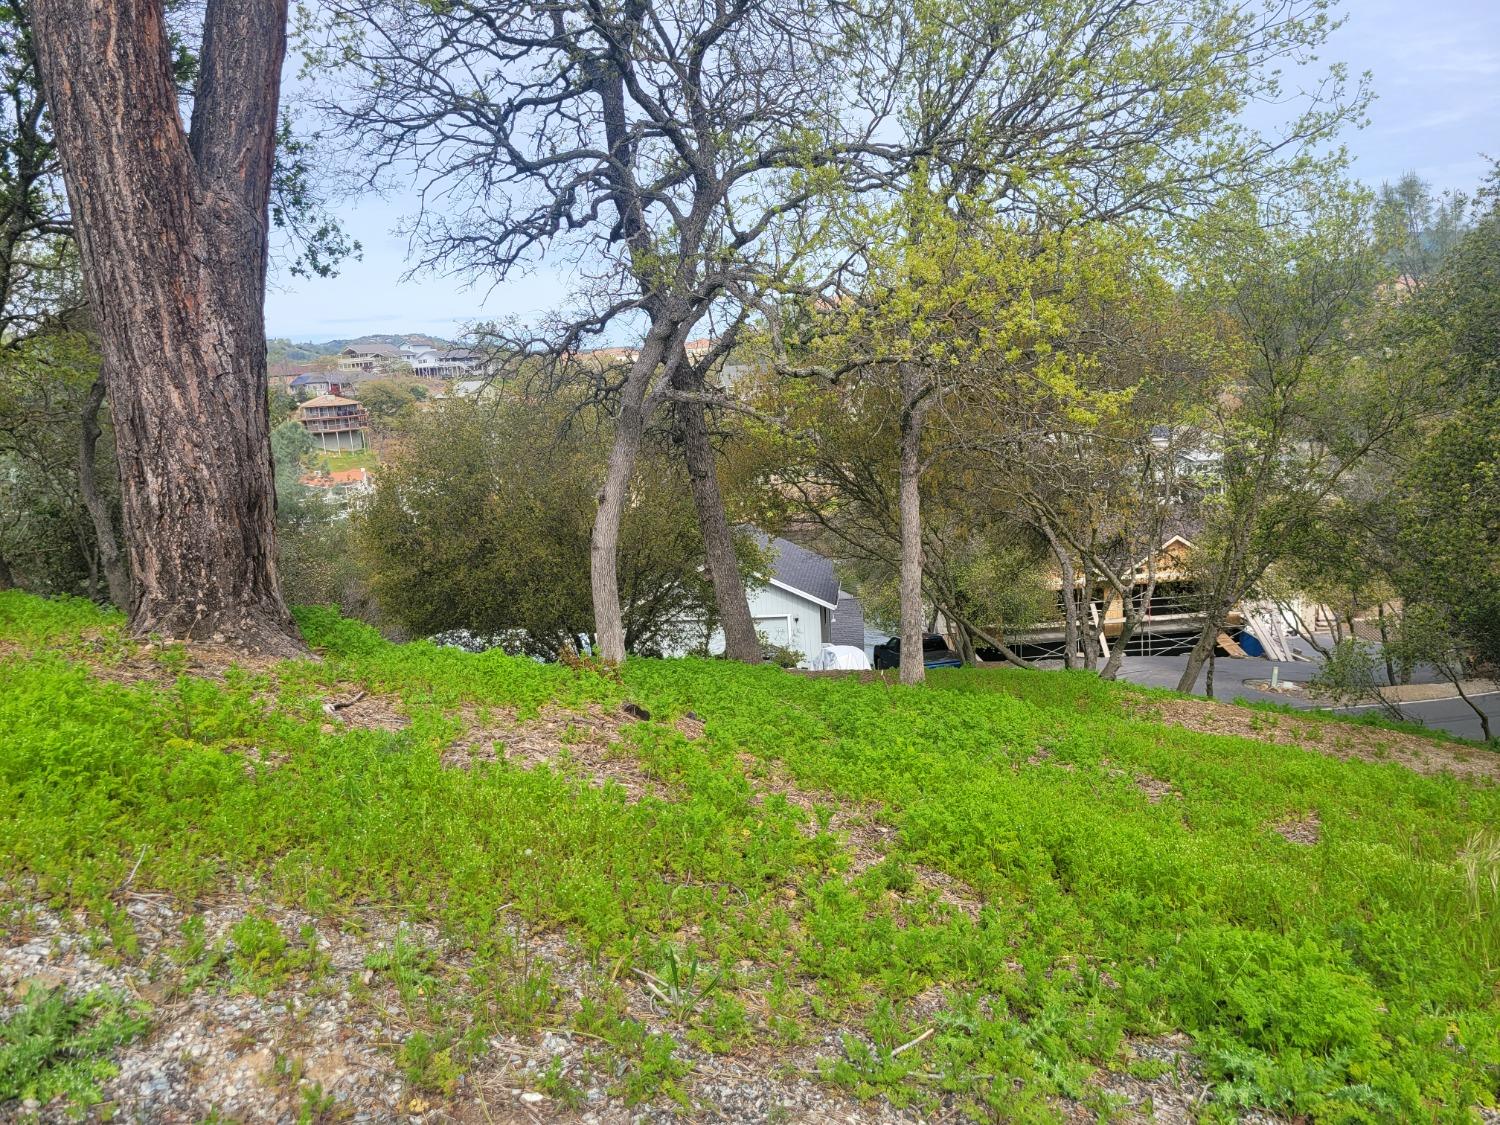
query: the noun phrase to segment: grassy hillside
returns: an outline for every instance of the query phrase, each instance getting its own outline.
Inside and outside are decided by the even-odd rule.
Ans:
[[[15,988],[0,1049],[0,1097],[44,1114],[104,1097],[149,1118],[154,1104],[131,1077],[228,1003],[250,1027],[227,1068],[262,1050],[272,1059],[253,1096],[308,1120],[334,1120],[355,1104],[461,1118],[503,1104],[532,1119],[604,1118],[643,1103],[687,1116],[794,1121],[834,1111],[884,1119],[1054,1120],[1164,1113],[1223,1121],[1257,1110],[1324,1120],[1475,1120],[1500,1098],[1500,804],[1493,756],[1403,734],[1242,710],[1239,737],[1178,726],[1181,701],[1073,674],[959,670],[918,689],[699,661],[631,661],[621,674],[385,642],[370,629],[316,609],[298,615],[322,661],[242,668],[207,646],[137,646],[93,606],[0,593],[0,878],[7,903],[3,946],[58,952],[23,1003],[24,956],[4,962]],[[260,1114],[211,1064],[167,1073],[161,1097],[193,1114]],[[324,1019],[338,1022],[345,1074],[316,1078]],[[67,1004],[100,1039],[86,1052],[61,1048]]]

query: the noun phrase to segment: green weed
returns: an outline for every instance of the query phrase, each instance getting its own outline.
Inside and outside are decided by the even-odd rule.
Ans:
[[[1140,712],[1154,695],[1080,674],[970,669],[935,675],[923,689],[806,677],[706,660],[629,661],[619,673],[388,642],[327,610],[298,611],[322,663],[285,665],[273,685],[251,676],[126,687],[93,679],[78,654],[115,643],[120,619],[73,604],[0,593],[0,635],[22,651],[0,662],[0,878],[31,881],[42,895],[89,911],[104,947],[128,955],[131,934],[113,899],[120,884],[192,897],[249,876],[290,904],[332,916],[371,905],[429,924],[472,954],[469,974],[445,974],[429,953],[401,939],[370,961],[411,1007],[446,1003],[464,991],[477,1032],[542,1028],[560,1017],[556,982],[507,935],[515,924],[561,932],[612,979],[642,988],[681,1039],[714,1051],[754,1038],[806,1043],[816,1017],[862,1031],[827,1069],[830,1080],[918,1105],[943,1092],[972,1117],[1049,1119],[1057,1094],[1089,1099],[1089,1070],[1118,1058],[1126,1034],[1188,1033],[1215,1084],[1214,1103],[1319,1119],[1458,1119],[1500,1098],[1499,787],[1163,725]],[[459,731],[456,708],[616,707],[628,697],[650,712],[614,749],[669,785],[672,798],[631,801],[620,788],[502,762],[450,770],[440,756]],[[186,926],[174,953],[189,979],[264,990],[319,971],[315,933],[294,937],[254,915],[218,945]],[[623,1097],[679,1101],[687,1070],[675,1042],[630,1019],[615,984],[583,998],[572,1025],[613,1057]],[[401,732],[324,728],[321,700],[352,685],[398,697],[411,725]],[[465,1042],[422,1031],[400,1049],[411,1085],[441,1094],[462,1072]],[[841,801],[876,819],[888,845],[859,875],[833,823]],[[1315,809],[1322,829],[1317,847],[1293,846],[1267,828]],[[962,883],[978,907],[958,911],[921,886],[928,867]],[[812,799],[797,804],[760,788],[766,775],[790,779]],[[705,736],[689,742],[671,722],[690,709],[705,722]],[[947,998],[919,1022],[907,1015],[915,996]],[[1174,796],[1153,802],[1136,781],[1166,782]]]
[[[452,1097],[463,1074],[463,1068],[454,1055],[459,1046],[451,1032],[429,1033],[417,1030],[407,1037],[398,1051],[397,1059],[409,1086],[416,1090]]]
[[[103,989],[70,999],[62,988],[31,988],[17,1010],[0,1024],[0,1107],[29,1099],[50,1107],[55,1101],[72,1116],[80,1117],[101,1100],[100,1086],[119,1071],[112,1058],[117,1049],[141,1035],[149,1025],[146,1008]]]

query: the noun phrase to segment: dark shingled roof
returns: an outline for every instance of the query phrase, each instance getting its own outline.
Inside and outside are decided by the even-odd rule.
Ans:
[[[831,625],[831,643],[863,649],[865,645],[865,634],[863,608],[857,597],[841,589],[838,593],[837,608],[834,613]]]
[[[762,546],[769,544],[775,556],[772,578],[783,585],[830,605],[837,605],[839,586],[830,561],[822,556],[781,538],[770,539],[760,532],[755,535]]]
[[[296,376],[291,380],[290,387],[301,387],[316,384],[327,384],[333,381],[327,374],[309,373]]]

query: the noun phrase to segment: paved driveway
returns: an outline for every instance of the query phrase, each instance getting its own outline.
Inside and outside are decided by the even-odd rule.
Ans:
[[[1306,682],[1311,679],[1318,666],[1313,662],[1278,663],[1262,658],[1220,658],[1215,661],[1215,697],[1227,701],[1238,699],[1275,702],[1301,709],[1316,709],[1320,705],[1304,695],[1272,693],[1249,686],[1246,681],[1269,681],[1273,667],[1278,667],[1281,681]],[[1455,698],[1402,704],[1402,712],[1408,719],[1461,737],[1479,740],[1482,732],[1478,718],[1463,700]],[[1175,689],[1186,663],[1185,655],[1177,656],[1125,657],[1121,678],[1145,685]],[[1473,697],[1490,718],[1492,730],[1500,734],[1500,693]],[[1429,670],[1419,669],[1413,676],[1414,682],[1436,682],[1439,678]],[[1339,709],[1354,712],[1378,710],[1377,704],[1366,707]],[[1198,693],[1203,693],[1207,670],[1195,685]]]

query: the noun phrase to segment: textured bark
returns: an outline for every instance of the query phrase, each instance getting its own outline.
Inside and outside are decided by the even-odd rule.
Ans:
[[[1043,527],[1043,531],[1059,567],[1060,585],[1064,614],[1065,637],[1064,642],[1064,667],[1070,669],[1076,666],[1079,648],[1079,618],[1075,571],[1070,553],[1066,550],[1049,528]]]
[[[1454,678],[1453,683],[1459,696],[1477,716],[1481,727],[1481,733],[1483,741],[1488,742],[1492,740],[1493,736],[1489,718],[1485,711],[1479,706],[1465,693],[1462,685],[1461,676]]]
[[[16,584],[14,574],[10,566],[8,561],[3,554],[0,554],[0,591],[15,588]]]
[[[987,646],[999,652],[1004,661],[1018,667],[1031,669],[1035,666],[1018,656],[1004,641],[968,620],[959,619],[970,632]]]
[[[1216,615],[1210,613],[1195,642],[1193,649],[1189,652],[1184,671],[1175,690],[1189,695],[1193,692],[1199,676],[1212,653],[1216,641],[1218,629]]]
[[[1120,633],[1101,672],[1101,679],[1113,680],[1117,677],[1123,662],[1126,647],[1141,624],[1145,611],[1154,595],[1156,580],[1156,558],[1152,553],[1148,563],[1148,580],[1140,608],[1136,607],[1133,598],[1128,593],[1122,594],[1123,620]]]
[[[677,426],[705,550],[707,567],[714,590],[718,617],[725,637],[725,654],[729,659],[754,664],[763,661],[763,654],[750,611],[717,478],[715,453],[709,436],[703,405],[696,402],[678,402],[676,412]],[[693,389],[685,365],[679,365],[673,379],[681,389]]]
[[[99,563],[103,568],[111,602],[128,613],[130,609],[131,589],[126,561],[116,538],[113,520],[109,507],[98,491],[96,475],[96,447],[101,433],[98,417],[105,393],[105,381],[101,377],[92,384],[81,414],[81,428],[79,470],[79,484],[81,497],[94,529]]]
[[[966,664],[972,667],[978,664],[978,656],[971,631],[960,621],[955,619],[953,623],[954,632],[959,646],[959,654]]]
[[[1397,682],[1394,664],[1390,656],[1390,642],[1386,617],[1384,610],[1384,603],[1377,603],[1377,619],[1382,648],[1382,655],[1387,677],[1387,683],[1394,686]]]
[[[132,631],[186,639],[219,639],[248,649],[290,655],[305,651],[280,593],[275,564],[274,491],[267,410],[263,310],[267,247],[267,213],[286,25],[286,0],[208,0],[191,131],[183,130],[160,0],[32,0],[34,30],[107,376],[120,469],[125,535],[131,566]]]
[[[663,348],[655,333],[649,335],[628,376],[621,398],[604,481],[598,495],[598,507],[591,532],[590,573],[595,622],[595,640],[600,658],[609,663],[622,663],[626,654],[626,641],[618,583],[618,547],[623,516],[645,428],[647,390],[652,374],[661,362]]]
[[[926,406],[919,373],[909,368],[902,373],[904,404],[900,437],[899,470],[900,575],[899,584],[901,639],[899,678],[903,684],[917,684],[925,681],[925,666],[923,652],[922,583],[922,540],[920,494],[920,452]]]

